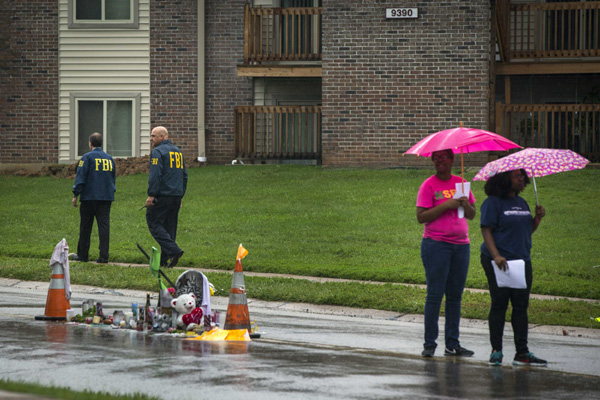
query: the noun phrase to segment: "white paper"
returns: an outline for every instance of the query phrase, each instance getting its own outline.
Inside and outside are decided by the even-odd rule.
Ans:
[[[468,199],[470,192],[470,182],[465,182],[463,183],[456,183],[456,191],[453,197],[455,199],[462,198],[460,197],[466,196]],[[458,213],[458,218],[464,218],[464,207],[461,206],[457,209]],[[466,193],[467,194],[463,194],[463,184],[464,186],[464,193]]]
[[[526,289],[527,287],[525,276],[525,260],[511,260],[507,261],[508,267],[506,271],[499,269],[497,264],[493,261],[492,262],[498,287],[503,287],[519,289]]]

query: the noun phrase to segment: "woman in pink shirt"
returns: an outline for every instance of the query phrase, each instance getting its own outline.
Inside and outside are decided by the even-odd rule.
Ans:
[[[445,356],[472,356],[474,352],[461,347],[459,340],[459,330],[462,295],[467,276],[470,256],[470,245],[467,219],[471,220],[475,217],[476,211],[474,205],[475,199],[472,194],[457,199],[453,198],[456,191],[456,183],[462,182],[462,178],[451,174],[454,158],[453,152],[449,149],[432,153],[436,174],[425,180],[419,189],[416,207],[417,222],[424,224],[424,231],[421,247],[421,255],[426,275],[427,287],[424,324],[425,328],[423,357],[433,357],[439,332],[438,322],[442,299],[446,295],[445,314]],[[458,207],[464,207],[464,218],[458,218]]]

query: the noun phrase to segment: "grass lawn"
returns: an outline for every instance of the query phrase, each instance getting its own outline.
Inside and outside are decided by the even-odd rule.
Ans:
[[[77,400],[81,399],[92,400],[156,400],[159,398],[147,396],[143,394],[123,395],[114,395],[106,392],[76,391],[64,387],[54,386],[45,386],[37,384],[33,384],[22,382],[15,382],[4,379],[0,379],[0,390],[11,392],[36,395],[46,398],[54,398],[64,400]]]
[[[244,270],[391,282],[424,283],[425,279],[420,258],[420,243],[423,227],[416,222],[415,211],[416,194],[421,183],[433,171],[397,169],[376,170],[286,166],[213,166],[189,170],[190,178],[179,219],[178,242],[186,252],[179,265],[232,270],[238,244],[243,243],[250,253],[244,260]],[[600,299],[600,268],[592,268],[600,263],[600,212],[596,202],[600,195],[600,170],[582,170],[538,178],[537,183],[541,203],[548,213],[533,238],[534,293]],[[79,213],[71,204],[71,180],[43,177],[36,178],[0,176],[0,213],[0,275],[5,276],[9,265],[17,263],[19,258],[48,260],[56,243],[65,237],[73,252],[77,246]],[[116,198],[111,214],[111,245],[110,256],[112,261],[145,263],[145,259],[135,246],[136,241],[147,248],[156,244],[148,232],[143,211],[138,211],[146,199],[147,174],[118,177]],[[486,288],[487,282],[479,261],[481,238],[478,215],[470,224],[471,263],[467,287]],[[482,182],[472,182],[478,210],[485,197]],[[257,279],[255,284],[275,293],[282,282]],[[97,234],[94,227],[90,260],[97,257]],[[532,185],[522,194],[532,207],[535,201]],[[387,303],[391,301],[385,293],[371,292]],[[471,179],[477,171],[466,172],[466,178]],[[309,294],[297,300],[313,301]],[[254,280],[246,279],[250,291]],[[326,296],[320,296],[318,302],[327,302]],[[467,313],[470,301],[465,298]]]

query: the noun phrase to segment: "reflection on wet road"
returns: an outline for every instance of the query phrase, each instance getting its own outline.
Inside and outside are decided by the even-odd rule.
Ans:
[[[134,331],[114,330],[107,326],[97,327],[9,318],[2,316],[0,320],[2,331],[0,339],[0,374],[3,378],[70,387],[74,389],[127,393],[139,392],[168,399],[192,399],[208,397],[215,399],[239,397],[240,392],[251,399],[310,399],[333,398],[360,399],[391,399],[460,398],[467,399],[522,398],[558,399],[573,398],[598,398],[598,377],[568,374],[541,369],[502,367],[490,367],[480,364],[455,362],[439,357],[433,360],[425,360],[382,350],[326,344],[322,345],[265,338],[251,342],[212,342],[190,341],[165,336],[144,334]],[[275,330],[276,326],[264,321],[269,328]]]

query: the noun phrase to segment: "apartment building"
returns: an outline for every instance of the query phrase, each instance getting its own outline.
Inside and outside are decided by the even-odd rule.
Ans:
[[[462,125],[495,131],[527,147],[570,148],[594,161],[600,161],[600,1],[504,0],[393,1],[377,0],[27,0],[2,0],[0,44],[0,163],[73,163],[86,151],[88,134],[97,130],[105,135],[105,149],[117,158],[149,154],[149,133],[153,126],[164,125],[189,162],[223,164],[238,160],[248,163],[290,163],[335,166],[389,167],[429,165],[428,160],[402,155],[414,142],[436,131]],[[481,164],[487,161],[487,153],[466,156],[467,163]]]

